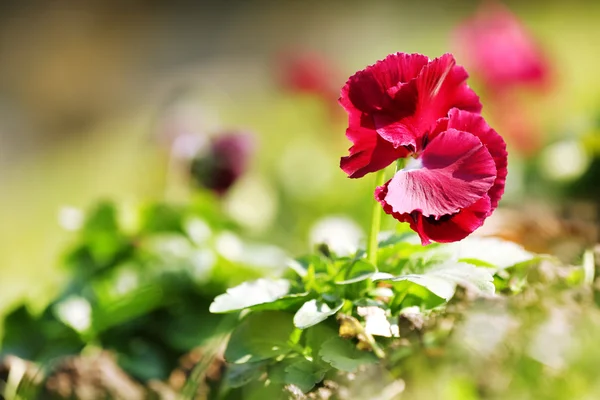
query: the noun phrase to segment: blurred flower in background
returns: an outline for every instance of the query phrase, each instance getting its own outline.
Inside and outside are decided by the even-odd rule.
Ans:
[[[454,34],[454,46],[463,59],[465,64],[476,78],[480,79],[484,85],[483,94],[488,97],[492,116],[498,123],[499,130],[507,135],[509,144],[525,156],[530,156],[538,150],[542,143],[542,134],[538,119],[526,112],[523,100],[517,92],[524,89],[537,91],[548,88],[550,84],[550,63],[542,48],[525,26],[508,8],[498,2],[490,1],[483,3],[475,15],[458,26]]]
[[[328,216],[317,221],[312,227],[309,234],[310,242],[313,247],[324,244],[338,256],[349,256],[353,254],[358,250],[364,239],[364,233],[358,224],[353,220],[345,216]]]
[[[217,195],[224,195],[230,188],[246,170],[249,164],[251,156],[254,150],[254,142],[253,137],[250,133],[233,131],[221,134],[212,138],[207,146],[203,146],[194,157],[191,162],[190,170],[193,181],[198,185],[214,191]]]
[[[508,90],[516,86],[527,85],[538,85],[546,83],[549,76],[549,64],[539,45],[521,22],[509,9],[497,2],[485,2],[474,16],[461,24],[456,31],[455,39],[465,61],[469,68],[482,79],[491,92],[496,92]]]
[[[338,81],[341,75],[339,71],[335,68],[334,63],[323,55],[313,51],[303,50],[299,49],[294,51],[285,51],[280,53],[276,59],[276,65],[280,86],[285,89],[295,93],[301,93],[312,94],[322,98],[327,101],[335,100],[338,95]]]

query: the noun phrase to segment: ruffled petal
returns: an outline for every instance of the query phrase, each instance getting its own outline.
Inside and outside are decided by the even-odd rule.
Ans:
[[[347,136],[353,138],[354,145],[349,149],[350,155],[341,158],[340,166],[343,171],[348,174],[350,178],[359,178],[368,173],[377,171],[386,167],[398,159],[407,157],[410,151],[404,147],[394,148],[392,144],[382,139],[374,130],[359,127],[357,128],[347,128]]]
[[[455,242],[463,239],[482,226],[485,220],[490,215],[491,205],[489,196],[485,195],[483,197],[468,207],[464,208],[455,214],[443,217],[436,221],[433,217],[425,217],[420,214],[417,217],[413,228],[419,235],[424,245],[433,241],[441,243]]]
[[[445,117],[450,109],[454,107],[474,112],[480,112],[482,107],[478,97],[475,93],[466,83],[468,75],[464,68],[458,65],[451,54],[445,54],[424,66],[415,80],[402,86],[394,95],[394,110],[404,110],[411,104],[410,115],[393,113],[388,116],[389,124],[395,124],[388,127],[383,124],[383,118],[376,122],[378,132],[383,138],[397,146],[401,145],[405,138],[403,134],[398,136],[398,132],[410,131],[419,138],[423,137],[435,127],[438,119]],[[395,125],[402,125],[403,129],[399,130]]]
[[[342,89],[339,101],[348,113],[357,112],[374,113],[390,107],[396,93],[402,84],[414,79],[429,61],[426,56],[419,54],[396,53],[392,54],[352,76]]]
[[[491,208],[490,213],[497,208],[498,203],[504,192],[505,185],[507,174],[507,156],[506,145],[503,139],[495,130],[490,127],[481,115],[455,109],[452,109],[449,113],[449,117],[446,124],[446,129],[454,129],[471,133],[476,136],[487,149],[493,158],[496,168],[496,178],[493,185],[488,192],[491,202]]]
[[[479,98],[471,88],[465,83],[468,77],[466,70],[461,66],[457,65],[454,57],[449,53],[431,61],[421,72],[417,79],[417,87],[419,95],[416,118],[420,131],[430,131],[435,125],[438,119],[445,116],[452,107],[474,112],[480,112],[482,108]]]
[[[432,216],[437,219],[445,215],[457,213],[461,209],[469,206],[485,195],[493,185],[496,177],[496,167],[491,155],[478,138],[470,133],[450,129],[436,137],[427,147],[420,157],[421,166],[413,169],[406,168],[396,173],[388,185],[388,192],[385,200],[392,208],[393,212],[401,214],[410,214],[417,211],[428,217]]]
[[[392,207],[385,201],[388,191],[388,187],[390,180],[387,183],[375,189],[375,197],[381,204],[385,212],[401,222],[407,222],[411,227],[419,236],[423,245],[428,245],[433,241],[443,243],[453,242],[462,240],[482,225],[489,214],[491,206],[489,196],[485,195],[470,206],[465,208],[454,214],[444,216],[436,220],[434,217],[424,217],[420,212],[416,211],[410,214],[407,213],[403,214],[393,212]]]

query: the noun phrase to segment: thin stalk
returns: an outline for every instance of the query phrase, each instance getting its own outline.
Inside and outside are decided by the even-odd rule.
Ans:
[[[382,207],[379,202],[375,200],[372,210],[372,218],[368,244],[367,249],[367,260],[373,265],[377,266],[378,235],[380,230],[381,225]],[[375,184],[377,186],[382,186],[385,182],[385,170],[383,169],[376,173]]]

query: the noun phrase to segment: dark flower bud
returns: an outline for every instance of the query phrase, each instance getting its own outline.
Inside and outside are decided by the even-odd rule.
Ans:
[[[191,176],[193,180],[197,185],[211,190],[220,195],[226,193],[229,189],[245,171],[248,167],[249,162],[254,148],[254,143],[253,136],[248,133],[237,132],[221,134],[213,138],[208,145],[201,149],[191,161],[190,170]]]

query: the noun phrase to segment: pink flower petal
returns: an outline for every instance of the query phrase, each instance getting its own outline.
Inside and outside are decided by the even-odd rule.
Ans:
[[[393,212],[392,208],[385,200],[388,190],[389,181],[384,185],[377,188],[375,192],[375,197],[382,205],[386,213],[392,215],[397,221],[409,223],[411,227],[419,236],[423,245],[428,245],[433,241],[443,243],[459,241],[463,239],[482,225],[489,214],[491,206],[489,196],[485,195],[470,206],[465,208],[454,214],[444,216],[436,220],[434,217],[424,217],[420,212],[416,211],[410,214],[401,214]]]
[[[385,202],[391,206],[394,213],[405,214],[410,214],[417,211],[424,215],[439,218],[445,215],[457,213],[461,209],[469,206],[485,195],[492,186],[496,178],[496,167],[493,159],[489,152],[477,137],[469,133],[450,129],[440,134],[427,145],[420,158],[422,168],[402,170],[397,173],[389,183]]]
[[[455,109],[452,109],[449,114],[449,118],[445,129],[454,129],[471,133],[476,136],[487,149],[493,158],[496,168],[496,178],[493,185],[488,193],[491,201],[491,208],[490,213],[497,208],[498,203],[504,192],[505,185],[507,174],[507,156],[506,145],[503,139],[495,130],[490,127],[481,115]]]

